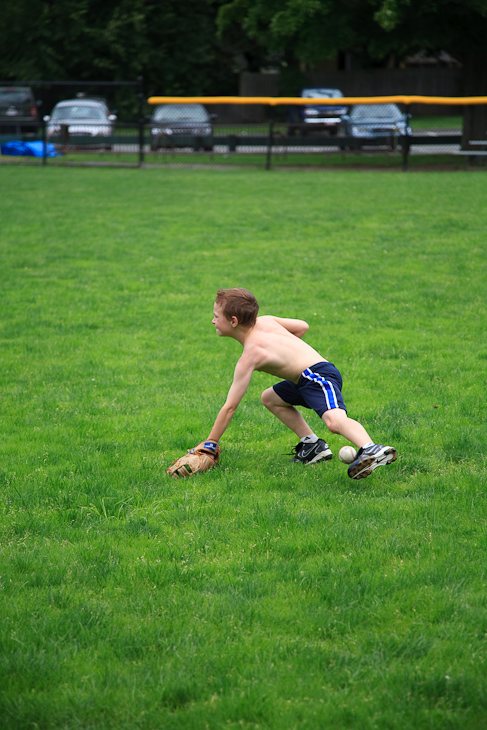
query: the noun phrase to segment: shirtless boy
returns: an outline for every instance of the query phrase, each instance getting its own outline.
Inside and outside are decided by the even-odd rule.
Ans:
[[[259,306],[254,296],[244,288],[218,290],[214,308],[213,324],[219,337],[232,337],[243,345],[243,352],[235,367],[234,378],[225,402],[216,419],[206,442],[202,442],[207,449],[216,451],[218,442],[227,428],[250,383],[254,371],[266,372],[283,380],[262,393],[262,402],[266,408],[295,433],[300,440],[295,448],[293,461],[307,465],[333,458],[327,442],[317,437],[296,407],[301,406],[313,409],[331,432],[340,434],[358,448],[357,458],[348,467],[348,477],[359,479],[369,476],[376,467],[394,462],[397,455],[393,447],[374,444],[363,426],[348,416],[341,392],[342,380],[338,370],[302,339],[310,326],[301,320],[268,316],[257,317]]]

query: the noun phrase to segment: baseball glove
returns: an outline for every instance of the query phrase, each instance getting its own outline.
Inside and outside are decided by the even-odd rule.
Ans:
[[[218,463],[221,449],[216,443],[214,448],[208,449],[203,445],[199,445],[192,449],[188,450],[187,454],[178,459],[167,469],[167,473],[174,478],[188,477],[194,474],[207,471]]]

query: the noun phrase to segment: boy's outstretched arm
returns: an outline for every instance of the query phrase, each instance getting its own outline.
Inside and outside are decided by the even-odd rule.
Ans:
[[[273,319],[291,333],[297,337],[302,338],[309,328],[309,324],[305,321],[297,319],[283,318],[272,316]]]
[[[249,386],[254,368],[250,364],[246,357],[242,356],[237,363],[232,384],[229,390],[225,403],[219,412],[215,420],[214,424],[208,437],[207,442],[213,442],[217,443],[227,428],[238,406]]]

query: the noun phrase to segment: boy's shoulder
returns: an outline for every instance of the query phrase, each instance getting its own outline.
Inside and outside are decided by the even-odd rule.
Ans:
[[[269,315],[259,315],[257,318],[256,322],[267,322],[275,319],[273,316]]]
[[[255,329],[260,330],[267,330],[269,331],[279,329],[279,323],[275,316],[269,315],[262,315],[257,317]]]

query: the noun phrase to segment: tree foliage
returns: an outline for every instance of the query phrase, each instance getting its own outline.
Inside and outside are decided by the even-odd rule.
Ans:
[[[383,61],[393,54],[397,59],[420,49],[437,50],[444,49],[459,54],[485,50],[487,38],[487,0],[231,0],[220,7],[218,22],[220,37],[244,35],[262,47],[312,65],[318,61],[332,57],[339,51],[360,51],[371,63]]]
[[[224,42],[216,37],[217,0],[102,0],[3,0],[0,30],[0,78],[16,80],[29,79],[64,79],[119,81],[135,80],[140,74],[144,77],[148,92],[161,94],[230,93],[234,91],[230,63],[232,56]]]
[[[364,65],[394,64],[417,49],[446,50],[458,57],[464,55],[466,68],[474,69],[469,75],[469,91],[479,86],[476,72],[486,60],[479,60],[487,47],[487,0],[183,0],[16,0],[3,0],[0,30],[0,78],[7,80],[30,80],[35,79],[128,81],[143,75],[146,94],[231,94],[237,92],[238,58],[243,58],[241,67],[257,70],[268,62],[287,61],[290,68],[303,64],[313,65],[342,51],[349,51],[360,57]]]

